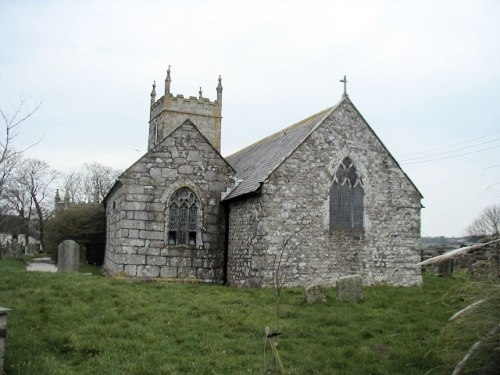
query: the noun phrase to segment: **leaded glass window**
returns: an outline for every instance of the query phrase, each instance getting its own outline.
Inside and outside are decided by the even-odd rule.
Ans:
[[[335,174],[334,180],[330,189],[330,229],[348,231],[363,229],[363,221],[364,205],[363,201],[364,195],[363,183],[351,159],[346,157],[338,168]]]
[[[197,196],[189,189],[184,187],[175,191],[170,200],[169,208],[168,235],[168,245],[183,245],[196,246],[196,239],[198,216],[198,208],[199,202]]]

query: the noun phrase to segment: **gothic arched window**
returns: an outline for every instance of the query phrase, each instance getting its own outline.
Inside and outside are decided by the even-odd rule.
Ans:
[[[335,173],[334,180],[330,189],[330,230],[339,230],[350,231],[363,229],[363,216],[364,206],[363,204],[364,192],[362,180],[358,175],[355,166],[350,158],[346,157],[342,162]]]
[[[168,226],[168,245],[181,245],[196,246],[197,231],[199,200],[193,191],[188,188],[184,187],[175,191],[171,197],[168,208],[168,215],[169,219]]]

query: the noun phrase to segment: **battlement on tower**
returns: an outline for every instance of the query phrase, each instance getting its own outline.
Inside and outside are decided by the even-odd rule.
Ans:
[[[154,103],[151,108],[150,117],[151,119],[158,116],[162,111],[169,110],[188,113],[209,115],[213,114],[216,109],[221,107],[218,100],[212,101],[208,98],[191,96],[187,99],[184,95],[178,94],[174,96],[170,94],[166,96],[163,96]]]
[[[153,88],[151,93],[148,150],[152,149],[153,147],[164,139],[186,120],[190,120],[207,139],[213,146],[216,150],[220,151],[222,100],[222,92],[221,77],[219,76],[217,89],[217,99],[213,101],[207,98],[203,97],[201,86],[198,97],[192,96],[187,98],[180,94],[174,96],[170,91],[171,78],[169,65],[165,82],[165,95],[156,101],[156,83],[153,83]]]

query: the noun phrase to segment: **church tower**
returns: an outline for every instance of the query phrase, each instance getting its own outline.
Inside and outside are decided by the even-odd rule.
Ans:
[[[165,94],[160,99],[156,100],[156,83],[153,83],[153,88],[151,94],[150,119],[149,124],[148,150],[151,150],[153,147],[164,139],[186,120],[189,119],[207,139],[216,150],[220,152],[221,134],[221,122],[222,92],[221,77],[219,76],[217,89],[217,100],[213,101],[203,97],[201,86],[198,97],[191,96],[185,99],[183,95],[173,96],[170,88],[171,84],[170,65],[167,71],[167,75],[165,81]]]

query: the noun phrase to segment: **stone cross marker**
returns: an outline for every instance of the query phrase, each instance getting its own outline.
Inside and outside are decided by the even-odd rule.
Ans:
[[[72,240],[65,240],[59,244],[58,251],[58,272],[79,272],[80,255],[80,251],[78,243]]]
[[[344,79],[339,81],[344,84],[344,90],[343,97],[347,97],[347,93],[346,89],[347,81],[346,77],[344,74]]]
[[[359,275],[352,275],[337,279],[336,286],[337,300],[342,301],[352,301],[363,300],[363,286],[362,277]]]

